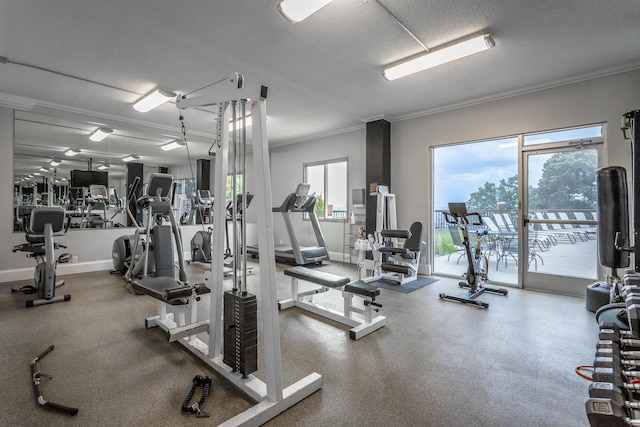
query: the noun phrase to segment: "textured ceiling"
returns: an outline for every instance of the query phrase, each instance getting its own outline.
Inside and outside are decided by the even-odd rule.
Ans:
[[[270,88],[267,104],[269,143],[278,146],[361,126],[367,119],[383,117],[393,120],[640,67],[640,2],[636,0],[509,0],[379,0],[430,49],[485,30],[495,37],[495,49],[389,83],[380,75],[383,67],[424,49],[374,0],[335,0],[303,22],[291,24],[277,13],[277,1],[135,0],[0,0],[0,55],[9,61],[0,65],[0,103],[37,114],[24,114],[18,131],[35,138],[38,130],[27,130],[28,124],[42,119],[41,114],[75,122],[66,127],[85,137],[97,124],[114,128],[110,156],[149,151],[148,162],[162,164],[155,147],[180,135],[177,109],[172,102],[144,115],[132,109],[130,104],[157,86],[185,94],[240,71],[248,84],[264,84]],[[213,138],[212,113],[187,110],[185,120],[194,156],[205,156]],[[47,145],[68,144],[71,132],[61,132],[61,142],[50,129]],[[43,142],[32,140],[25,143],[35,145]],[[73,78],[41,69],[79,77]]]

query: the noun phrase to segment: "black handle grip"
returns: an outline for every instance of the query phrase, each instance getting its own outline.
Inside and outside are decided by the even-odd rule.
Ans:
[[[43,406],[53,409],[68,413],[68,414],[72,415],[76,415],[79,411],[78,408],[68,407],[68,406],[46,401]]]
[[[50,352],[53,350],[55,346],[54,345],[50,345],[50,346],[37,356],[36,356],[35,360],[36,362],[40,360]]]

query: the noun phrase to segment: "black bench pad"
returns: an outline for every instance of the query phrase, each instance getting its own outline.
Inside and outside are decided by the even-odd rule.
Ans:
[[[186,299],[192,295],[193,288],[198,295],[209,293],[210,289],[204,285],[197,284],[193,285],[187,285],[169,277],[152,277],[133,281],[132,284],[133,288],[141,293],[162,301],[173,304],[186,304]]]
[[[354,282],[346,285],[345,286],[343,291],[348,292],[360,295],[374,299],[373,298],[380,295],[380,289],[372,285],[362,282]]]
[[[343,286],[350,282],[350,278],[321,271],[317,271],[300,266],[296,266],[285,270],[284,274],[298,279],[333,288],[338,288]]]

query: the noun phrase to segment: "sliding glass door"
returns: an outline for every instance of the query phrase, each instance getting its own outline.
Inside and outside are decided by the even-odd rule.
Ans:
[[[522,230],[518,240],[528,243],[521,247],[520,258],[528,261],[522,265],[522,287],[542,290],[565,294],[583,296],[587,285],[596,279],[598,270],[597,249],[596,176],[601,138],[595,134],[591,139],[562,141],[543,144],[528,144],[526,135],[522,152],[523,177]]]
[[[466,271],[466,257],[459,227],[447,223],[442,211],[447,211],[449,202],[465,202],[468,210],[479,212],[484,220],[482,226],[469,226],[472,246],[476,244],[475,230],[487,230],[481,242],[482,249],[489,258],[489,278],[491,282],[574,295],[584,295],[585,285],[597,279],[596,234],[595,176],[599,163],[599,151],[603,141],[601,125],[531,134],[525,134],[506,138],[437,147],[432,148],[433,184],[433,197],[432,264],[434,273],[456,277]]]

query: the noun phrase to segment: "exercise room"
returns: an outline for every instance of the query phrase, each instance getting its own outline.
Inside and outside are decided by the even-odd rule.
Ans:
[[[640,8],[638,1],[572,0],[549,2],[483,0],[290,0],[211,2],[193,1],[1,0],[0,11],[0,198],[0,334],[3,344],[0,361],[5,373],[0,395],[0,424],[16,426],[86,425],[129,426],[221,425],[226,426],[640,426],[637,365],[640,361],[640,251],[635,248],[640,222]]]

